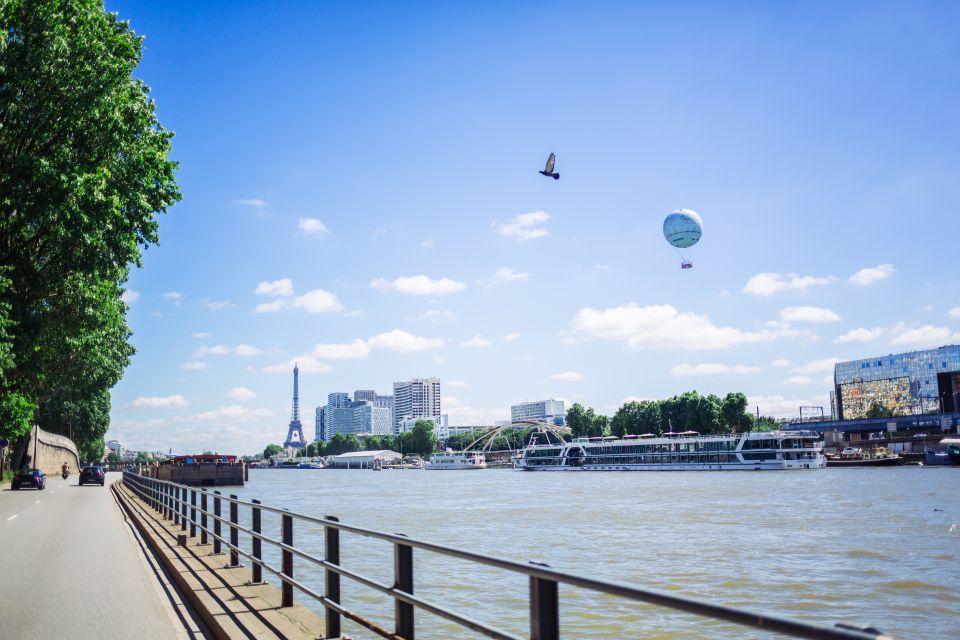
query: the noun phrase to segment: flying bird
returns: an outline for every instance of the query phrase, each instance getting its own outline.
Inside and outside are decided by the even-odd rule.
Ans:
[[[538,172],[541,174],[548,177],[551,177],[555,180],[559,180],[560,174],[554,172],[555,163],[556,161],[555,154],[551,153],[546,163],[545,170]]]

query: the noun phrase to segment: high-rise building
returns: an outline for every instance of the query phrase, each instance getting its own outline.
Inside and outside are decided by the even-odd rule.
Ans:
[[[552,398],[543,401],[525,402],[511,406],[511,418],[513,422],[528,420],[536,420],[554,423],[554,424],[563,425],[565,421],[565,404],[563,400],[556,400]]]
[[[866,418],[875,413],[897,416],[959,411],[960,407],[960,346],[953,345],[937,348],[836,363],[834,375],[834,387],[837,417],[841,420]]]
[[[376,392],[373,390],[357,390],[354,392],[353,401],[374,401],[377,396]]]
[[[328,409],[339,408],[346,407],[351,401],[348,393],[342,392],[335,392],[328,395],[328,400],[327,405]]]
[[[404,418],[432,418],[440,416],[441,406],[441,391],[439,378],[434,377],[430,378],[416,378],[409,381],[394,382],[394,406],[393,417],[394,433],[399,433],[400,420]]]
[[[341,407],[326,407],[324,421],[324,434],[327,440],[337,433],[344,434],[353,434],[388,435],[392,433],[391,416],[389,409],[377,407],[370,401],[355,401]]]
[[[325,422],[325,414],[326,406],[316,407],[315,414],[315,441],[326,441],[324,420]]]

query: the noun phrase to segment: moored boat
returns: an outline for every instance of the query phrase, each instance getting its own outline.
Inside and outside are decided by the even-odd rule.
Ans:
[[[896,466],[904,463],[904,459],[899,455],[890,451],[885,447],[879,446],[863,451],[856,449],[856,454],[848,454],[846,449],[838,456],[827,456],[826,461],[827,467],[835,467],[890,466]]]
[[[532,433],[528,445],[513,459],[514,469],[529,471],[614,471],[751,470],[817,469],[824,467],[823,442],[817,433],[803,431],[761,432],[741,434],[701,435],[694,432],[670,433],[660,437],[650,434],[620,438],[576,438],[570,442],[560,441],[549,433],[541,431]]]
[[[459,470],[482,469],[486,468],[486,462],[483,454],[479,452],[449,452],[434,454],[424,468],[428,470]]]

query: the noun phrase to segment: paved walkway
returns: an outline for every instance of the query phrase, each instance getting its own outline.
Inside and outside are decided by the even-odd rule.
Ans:
[[[109,485],[121,477],[120,473],[107,473],[107,487],[95,485],[78,486],[76,473],[65,480],[50,475],[44,491],[30,490],[11,491],[7,483],[0,492],[0,636],[7,638],[73,638],[161,640],[205,637],[206,632],[182,603],[179,594],[150,556],[145,555],[141,540],[119,509]]]

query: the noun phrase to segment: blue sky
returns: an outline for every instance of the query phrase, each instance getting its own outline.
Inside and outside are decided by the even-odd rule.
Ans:
[[[611,413],[627,398],[662,398],[690,389],[710,394],[742,389],[764,414],[793,415],[800,403],[826,405],[833,361],[960,341],[960,306],[955,261],[960,182],[957,5],[949,3],[563,3],[214,3],[110,1],[107,5],[147,38],[138,75],[150,85],[162,124],[176,133],[174,147],[184,199],[160,220],[161,246],[151,247],[127,286],[136,356],[113,394],[111,437],[131,448],[254,452],[283,439],[289,419],[291,362],[300,361],[305,430],[313,432],[313,410],[331,391],[392,390],[392,381],[434,375],[443,380],[443,409],[455,424],[482,424],[509,417],[509,404],[555,396]],[[681,206],[699,211],[705,236],[691,253],[695,268],[684,271],[660,232],[664,215]],[[550,151],[556,151],[559,182],[537,175]]]

